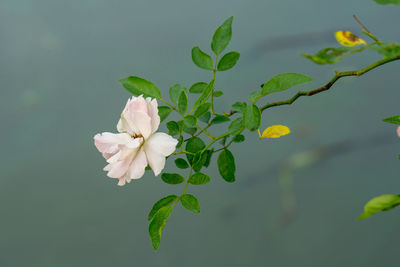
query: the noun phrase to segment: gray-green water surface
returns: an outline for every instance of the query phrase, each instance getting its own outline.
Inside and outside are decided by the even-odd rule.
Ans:
[[[280,139],[260,141],[254,133],[246,134],[247,141],[232,148],[237,164],[237,182],[229,185],[220,179],[214,162],[208,170],[213,182],[203,187],[191,187],[189,191],[199,197],[202,212],[195,216],[177,205],[163,233],[160,249],[155,253],[148,238],[146,216],[153,203],[164,195],[182,192],[182,187],[164,184],[150,173],[124,187],[120,187],[102,171],[105,161],[93,146],[93,136],[99,132],[115,130],[118,117],[129,95],[118,83],[118,79],[130,75],[142,76],[156,83],[166,96],[169,86],[177,82],[189,87],[193,82],[210,80],[210,73],[195,67],[190,58],[190,49],[197,44],[208,52],[213,30],[228,17],[234,14],[233,39],[228,49],[241,51],[241,58],[234,70],[217,74],[217,87],[226,93],[218,103],[218,111],[227,111],[232,102],[246,99],[248,94],[273,75],[283,72],[300,72],[314,77],[316,82],[300,89],[311,89],[321,86],[338,70],[358,69],[379,59],[377,54],[353,55],[336,66],[317,66],[300,56],[299,52],[312,53],[323,47],[336,45],[333,35],[335,29],[352,29],[359,34],[359,27],[351,17],[355,13],[376,35],[386,40],[400,41],[399,7],[377,5],[372,1],[317,1],[238,1],[178,1],[104,1],[2,0],[0,4],[0,101],[1,139],[0,170],[0,267],[29,266],[35,267],[92,266],[98,267],[153,266],[361,266],[365,267],[393,265],[399,262],[400,213],[397,209],[360,222],[356,220],[367,200],[376,195],[400,192],[399,163],[400,140],[395,135],[395,127],[380,120],[399,113],[400,90],[397,80],[400,67],[398,62],[386,65],[359,78],[343,78],[328,92],[299,100],[293,105],[272,109],[264,114],[262,125],[283,124],[292,128],[292,134]],[[279,168],[291,155],[347,141],[343,149],[294,172],[295,216],[285,224],[281,223],[283,196],[278,182]],[[294,90],[271,97],[268,101],[284,99],[293,94]],[[169,161],[165,170],[174,170],[173,162]]]

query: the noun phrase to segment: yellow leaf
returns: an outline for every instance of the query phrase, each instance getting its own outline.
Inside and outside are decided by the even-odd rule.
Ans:
[[[263,133],[260,137],[260,139],[265,138],[278,138],[282,136],[286,135],[290,133],[290,129],[286,126],[280,125],[274,125],[265,129]]]
[[[362,45],[360,44],[366,45],[366,42],[362,39],[357,36],[351,32],[349,31],[338,31],[334,33],[337,40],[341,45],[351,47],[351,46]]]

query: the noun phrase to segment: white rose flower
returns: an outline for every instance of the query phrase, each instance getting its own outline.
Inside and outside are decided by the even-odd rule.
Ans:
[[[160,123],[160,118],[158,114],[158,105],[156,99],[146,98],[146,100],[141,96],[129,99],[122,113],[117,126],[118,132],[117,134],[106,132],[94,135],[94,142],[96,147],[102,154],[109,164],[104,169],[109,177],[119,179],[118,185],[122,186],[134,179],[141,178],[144,174],[146,166],[149,165],[156,176],[160,174],[165,165],[165,158],[174,152],[178,141],[169,135],[161,132],[156,132]]]

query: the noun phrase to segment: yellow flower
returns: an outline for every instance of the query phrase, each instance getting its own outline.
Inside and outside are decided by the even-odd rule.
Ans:
[[[364,45],[366,45],[366,42],[362,39],[357,36],[351,32],[349,31],[338,31],[334,33],[337,40],[341,45],[350,47],[363,44]]]
[[[260,139],[267,138],[278,138],[282,136],[286,135],[290,133],[290,129],[286,126],[280,125],[274,125],[265,129],[262,135],[261,134],[259,130],[258,131],[259,137]]]

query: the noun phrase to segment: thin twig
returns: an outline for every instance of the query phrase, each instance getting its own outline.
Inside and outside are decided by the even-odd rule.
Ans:
[[[356,15],[353,15],[353,18],[357,21],[358,25],[359,23],[361,27],[365,29],[365,31],[371,34],[372,34],[366,27],[357,17]]]
[[[375,41],[379,44],[383,43],[372,33],[372,32],[368,30],[364,24],[355,16],[357,15],[353,15],[353,17],[357,22],[364,30],[361,31],[364,33]]]
[[[267,109],[276,106],[286,105],[290,105],[302,96],[310,96],[329,90],[336,81],[343,77],[350,76],[354,76],[358,77],[373,69],[390,62],[395,61],[400,59],[400,55],[394,57],[386,58],[378,61],[362,69],[357,71],[337,72],[336,74],[328,83],[321,87],[310,91],[300,91],[295,94],[292,98],[282,101],[270,103],[260,107],[260,111],[262,112]]]
[[[211,140],[213,140],[216,138],[205,130],[209,127],[206,128],[203,128],[201,127],[197,124],[196,123],[196,127],[200,129],[200,133],[204,132]]]

